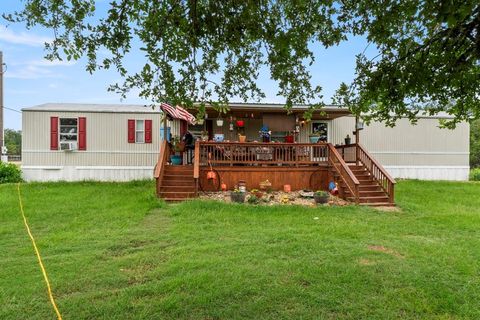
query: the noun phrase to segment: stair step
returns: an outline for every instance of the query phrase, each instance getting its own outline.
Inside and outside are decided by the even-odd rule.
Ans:
[[[172,199],[179,199],[194,198],[195,196],[195,192],[167,192],[161,191],[160,190],[159,195],[161,198]]]
[[[193,186],[195,185],[195,181],[185,180],[163,180],[161,184],[162,187],[177,186]]]
[[[357,173],[368,172],[365,168],[361,167],[363,168],[353,168],[349,167],[350,169],[353,173]]]
[[[359,188],[366,187],[370,187],[374,186],[375,187],[379,187],[378,182],[374,180],[359,180],[360,183]],[[341,188],[342,187],[346,187],[345,183],[342,180],[340,183]]]
[[[353,173],[357,178],[358,179],[360,177],[370,177],[372,176],[368,173],[370,172],[364,171],[360,172],[353,172]]]
[[[368,175],[359,175],[361,176],[356,176],[356,177],[359,182],[364,181],[370,181],[375,179],[372,176]]]
[[[385,202],[389,202],[389,197],[387,196],[372,196],[370,197],[360,197],[359,199],[359,203],[374,203]],[[347,197],[347,199],[353,202],[355,201],[354,197]]]
[[[160,188],[160,192],[195,192],[195,185],[179,185],[163,186],[163,184]]]
[[[172,174],[174,175],[169,174],[165,174],[163,177],[163,181],[172,180],[179,181],[177,180],[186,181],[194,181],[193,174],[192,175],[188,175]]]
[[[383,190],[373,191],[369,191],[359,190],[359,195],[361,198],[364,197],[370,197],[383,196],[387,196]],[[347,196],[351,196],[351,194],[349,190],[347,190],[349,189],[345,190],[345,195]]]
[[[193,167],[180,167],[170,166],[166,166],[165,168],[165,172],[183,173],[184,172],[193,172]]]
[[[353,171],[354,170],[359,170],[363,169],[364,171],[365,167],[366,166],[360,165],[350,165],[349,163],[348,167]]]

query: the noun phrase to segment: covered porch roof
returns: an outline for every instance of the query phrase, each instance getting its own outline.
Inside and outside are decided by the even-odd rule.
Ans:
[[[221,114],[220,116],[223,117],[230,115],[240,118],[249,117],[253,114],[256,119],[263,114],[279,113],[277,114],[287,114],[287,110],[284,108],[284,104],[278,103],[251,103],[233,102],[229,104],[230,110],[225,114]],[[352,114],[346,107],[335,105],[327,105],[323,108],[314,112],[311,119],[316,120],[322,120],[333,119]],[[309,109],[309,105],[293,105],[289,114],[297,115],[302,118],[303,113]],[[206,110],[207,118],[219,118],[219,112],[215,110],[211,105],[207,105]],[[197,110],[188,110],[194,114],[198,113]]]

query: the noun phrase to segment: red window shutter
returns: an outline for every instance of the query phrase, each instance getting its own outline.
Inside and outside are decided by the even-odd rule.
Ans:
[[[58,117],[51,117],[50,120],[50,149],[53,150],[58,150]]]
[[[84,117],[79,117],[78,120],[78,150],[86,150],[86,118]]]
[[[128,122],[128,143],[135,143],[135,120],[131,119],[129,119]]]
[[[145,143],[152,143],[152,120],[145,120]]]

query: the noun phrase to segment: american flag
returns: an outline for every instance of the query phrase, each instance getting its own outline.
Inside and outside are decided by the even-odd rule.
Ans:
[[[180,106],[173,107],[170,105],[166,103],[161,103],[160,107],[163,111],[167,113],[173,118],[187,121],[190,124],[195,124],[196,120],[194,116]]]

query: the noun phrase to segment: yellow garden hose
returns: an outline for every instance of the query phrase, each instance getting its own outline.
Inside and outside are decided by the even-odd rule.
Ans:
[[[47,286],[47,289],[50,301],[56,313],[58,320],[62,319],[61,315],[58,309],[53,296],[49,280],[38,249],[34,238],[31,232],[24,212],[20,189],[20,182],[17,185],[18,196],[20,209],[24,222],[27,232],[32,242],[42,273]]]

